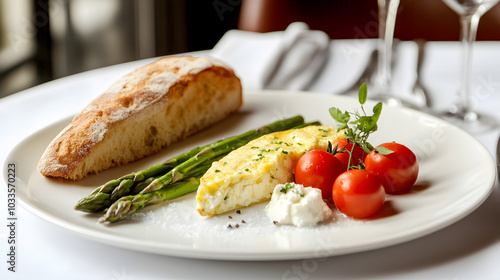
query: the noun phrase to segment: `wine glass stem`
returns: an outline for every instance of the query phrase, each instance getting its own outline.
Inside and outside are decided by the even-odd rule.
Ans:
[[[399,5],[399,0],[378,0],[379,14],[379,34],[378,51],[379,53],[377,65],[377,76],[376,83],[381,89],[388,90],[390,86],[392,69],[391,65],[392,61],[392,52],[394,33],[396,16]]]
[[[477,30],[479,19],[479,15],[462,15],[461,18],[461,39],[463,50],[463,57],[462,74],[460,94],[460,103],[462,107],[458,110],[463,110],[463,114],[471,111],[471,71],[472,53],[473,43],[476,38]]]

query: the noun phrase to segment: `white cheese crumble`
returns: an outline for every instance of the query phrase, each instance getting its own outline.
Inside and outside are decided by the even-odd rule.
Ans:
[[[274,189],[270,203],[266,206],[265,211],[267,215],[273,222],[277,222],[279,224],[285,224],[294,225],[300,227],[304,226],[315,225],[320,222],[324,221],[332,216],[332,211],[322,199],[321,190],[307,186],[305,189],[303,185],[292,183],[278,184]]]

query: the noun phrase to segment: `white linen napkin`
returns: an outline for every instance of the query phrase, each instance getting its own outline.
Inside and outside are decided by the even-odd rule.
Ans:
[[[263,33],[259,33],[237,30],[231,30],[226,33],[209,54],[220,59],[232,67],[240,77],[245,88],[249,90],[272,89],[301,90],[307,90],[319,74],[328,59],[329,51],[329,36],[322,31],[310,30],[306,23],[296,22],[289,25],[285,31]]]

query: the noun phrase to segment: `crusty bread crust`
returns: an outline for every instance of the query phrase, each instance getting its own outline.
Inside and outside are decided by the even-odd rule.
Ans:
[[[237,110],[242,105],[242,90],[240,81],[230,68],[211,57],[167,57],[140,68],[121,78],[85,108],[48,146],[38,165],[39,170],[44,176],[61,177],[78,181],[91,173],[95,173],[108,168],[125,164],[158,152],[163,148],[221,120]]]

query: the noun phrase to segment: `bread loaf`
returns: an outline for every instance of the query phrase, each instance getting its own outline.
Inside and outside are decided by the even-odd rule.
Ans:
[[[242,90],[240,81],[231,69],[216,59],[209,57],[167,57],[135,70],[117,81],[78,114],[72,121],[49,145],[39,161],[38,169],[43,175],[78,180],[91,173],[95,173],[108,168],[125,164],[158,152],[163,148],[221,120],[237,110],[242,105]]]

